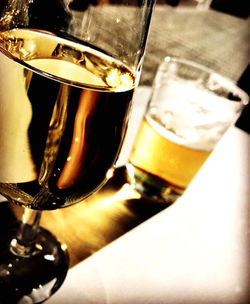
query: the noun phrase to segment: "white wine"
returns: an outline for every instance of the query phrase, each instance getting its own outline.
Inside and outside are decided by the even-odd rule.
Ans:
[[[86,197],[99,188],[105,180],[108,170],[113,167],[118,155],[126,130],[129,111],[135,85],[135,78],[132,72],[125,65],[100,51],[45,32],[23,29],[15,29],[0,33],[0,85],[0,193],[14,202],[27,205],[35,209],[53,209],[70,205]]]

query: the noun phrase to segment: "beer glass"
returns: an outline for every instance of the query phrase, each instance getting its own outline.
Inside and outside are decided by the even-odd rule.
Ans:
[[[211,153],[222,136],[232,124],[236,121],[244,107],[248,102],[248,95],[228,79],[205,67],[189,61],[181,59],[166,57],[159,67],[155,78],[151,97],[131,153],[127,167],[130,182],[133,187],[145,197],[171,204],[183,193],[193,178]]]
[[[81,201],[101,187],[111,174],[117,159],[126,132],[133,94],[139,80],[154,0],[115,0],[111,2],[103,0],[82,1],[78,0],[0,0],[0,193],[10,201],[25,207],[20,229],[8,229],[0,239],[0,303],[41,303],[51,296],[61,285],[67,272],[68,260],[65,248],[47,231],[39,227],[41,211],[65,207]]]

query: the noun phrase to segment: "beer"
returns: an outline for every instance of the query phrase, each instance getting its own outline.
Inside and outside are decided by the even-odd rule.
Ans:
[[[159,67],[155,80],[151,98],[143,120],[129,160],[128,171],[130,180],[133,185],[142,195],[170,203],[174,202],[184,191],[206,160],[224,133],[237,118],[244,104],[239,101],[245,97],[232,83],[215,73],[200,66],[183,61],[166,57],[165,61]]]
[[[159,179],[162,179],[162,187],[179,193],[183,192],[209,155],[211,151],[200,150],[179,144],[177,137],[175,139],[169,130],[165,129],[156,121],[149,117],[143,118],[129,161],[136,169],[138,176],[140,170],[144,177],[144,179],[152,179],[153,175],[157,180],[156,184],[159,184]],[[164,191],[167,189],[161,189]]]
[[[45,32],[23,29],[16,29],[0,33],[0,93],[0,193],[19,204],[25,204],[34,209],[53,209],[66,206],[85,198],[100,187],[106,179],[107,172],[113,167],[122,144],[127,126],[128,115],[135,84],[133,73],[125,65],[100,51],[88,45],[81,45]]]

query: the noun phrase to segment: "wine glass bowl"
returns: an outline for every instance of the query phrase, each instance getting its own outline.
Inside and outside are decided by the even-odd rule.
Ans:
[[[22,96],[9,112],[16,110],[17,106],[26,109],[27,118],[21,121],[19,117],[13,117],[22,126],[22,134],[16,132],[10,136],[7,131],[9,126],[3,125],[6,139],[12,138],[13,144],[4,145],[1,149],[7,176],[0,177],[1,193],[19,204],[23,204],[35,209],[54,209],[70,205],[83,199],[95,191],[105,182],[107,173],[113,166],[118,156],[125,133],[134,89],[138,82],[153,2],[147,1],[145,10],[134,5],[137,1],[127,1],[135,6],[129,8],[129,14],[124,17],[119,6],[91,5],[77,11],[59,1],[52,1],[60,7],[59,12],[49,13],[48,22],[44,22],[44,13],[48,7],[48,3],[39,1],[32,3],[26,2],[24,7],[20,12],[7,7],[1,20],[0,45],[3,54],[22,65],[8,62],[4,65],[12,65],[12,73],[3,84],[6,88],[17,79],[19,84],[16,88]],[[20,158],[25,159],[25,171],[21,167],[19,174],[13,160],[20,164]],[[16,145],[16,138],[23,138],[22,144]],[[10,173],[11,163],[16,171]],[[22,174],[26,171],[27,178]],[[22,148],[23,155],[19,156]],[[13,114],[9,114],[11,120]]]
[[[8,180],[8,188],[1,182],[2,194],[9,195],[19,192],[18,203],[27,204],[27,194],[31,196],[29,206],[36,209],[53,209],[69,205],[86,197],[98,188],[106,178],[106,174],[116,160],[126,129],[126,121],[135,83],[132,73],[124,66],[117,61],[108,56],[102,56],[99,51],[92,50],[88,47],[80,47],[75,43],[37,31],[24,29],[19,30],[16,29],[2,33],[2,45],[7,49],[20,61],[25,61],[25,67],[16,65],[15,70],[23,70],[18,72],[27,88],[26,93],[29,98],[23,98],[22,102],[31,104],[32,116],[29,122],[25,120],[28,128],[29,148],[32,155],[29,159],[30,176],[34,176],[34,180],[27,182],[17,183],[11,186]],[[9,174],[9,166],[5,165],[6,169]],[[24,199],[21,198],[24,191]],[[84,85],[80,83],[84,81]]]

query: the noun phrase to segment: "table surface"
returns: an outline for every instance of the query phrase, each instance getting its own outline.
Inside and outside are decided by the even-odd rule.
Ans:
[[[70,269],[67,277],[61,289],[49,300],[47,304],[74,304],[78,303],[91,304],[125,304],[129,303],[144,304],[176,304],[180,303],[191,304],[249,304],[250,294],[249,286],[250,280],[249,262],[250,254],[250,224],[249,220],[250,204],[249,172],[250,150],[250,135],[239,129],[234,127],[228,131],[182,197],[167,209],[156,212],[154,216],[143,222]],[[121,199],[111,200],[107,199],[100,200],[99,211],[96,218],[90,217],[92,221],[98,221],[102,228],[98,231],[94,222],[93,230],[83,234],[82,244],[77,243],[78,249],[95,240],[106,242],[102,237],[106,228],[110,224],[114,225],[106,231],[119,230],[126,221],[131,223],[135,220],[136,212],[149,215],[155,208],[138,200],[131,200],[129,204],[123,204]],[[82,230],[91,228],[89,221],[82,221]],[[107,207],[104,221],[99,222],[99,215]],[[79,216],[71,220],[79,227]],[[109,208],[115,212],[109,217]],[[85,236],[90,236],[86,241]]]
[[[183,196],[170,207],[143,200],[139,198],[125,186],[126,179],[123,167],[116,171],[113,179],[100,191],[87,201],[68,208],[43,213],[42,225],[50,230],[63,242],[68,246],[71,262],[71,268],[63,286],[47,303],[55,304],[102,303],[115,304],[140,303],[160,304],[164,303],[245,304],[250,297],[250,274],[249,270],[250,240],[249,208],[250,204],[249,173],[250,138],[247,133],[233,126],[224,137]],[[199,11],[171,8],[165,5],[157,5],[153,17],[141,80],[142,87],[137,89],[130,127],[118,165],[122,166],[126,161],[150,92],[147,86],[151,85],[157,66],[166,55],[181,57],[199,62],[236,81],[249,63],[249,19],[242,19],[212,10]],[[2,218],[14,220],[20,217],[22,209],[16,206],[11,209],[5,202],[0,205]]]

